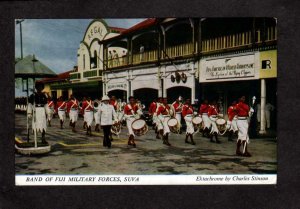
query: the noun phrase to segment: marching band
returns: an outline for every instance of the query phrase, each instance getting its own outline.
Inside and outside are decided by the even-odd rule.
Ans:
[[[29,97],[29,104],[27,110],[28,117],[32,118],[35,113],[33,129],[42,132],[42,143],[46,143],[45,136],[47,125],[51,127],[51,121],[55,113],[59,114],[60,128],[63,129],[63,124],[66,119],[67,112],[70,120],[70,127],[72,127],[72,132],[76,132],[75,127],[77,121],[80,113],[84,116],[84,127],[88,136],[92,136],[91,126],[94,120],[95,126],[95,131],[100,132],[100,125],[103,130],[103,146],[111,149],[112,134],[119,135],[125,121],[128,131],[128,146],[136,147],[135,137],[145,135],[148,131],[148,126],[143,117],[145,106],[138,100],[132,96],[128,97],[129,102],[125,103],[113,97],[109,98],[106,94],[99,100],[92,101],[89,96],[80,103],[72,94],[67,102],[61,96],[55,104],[49,95],[42,92],[43,84],[37,83],[36,86],[37,92]],[[236,155],[241,156],[250,157],[251,155],[248,151],[249,138],[248,134],[249,124],[249,118],[254,111],[245,102],[245,96],[240,97],[238,104],[235,100],[229,107],[227,111],[228,118],[227,123],[220,111],[216,100],[212,100],[210,104],[206,98],[200,106],[198,112],[192,105],[190,99],[186,99],[184,103],[181,95],[177,100],[169,105],[167,97],[155,99],[149,106],[149,114],[157,139],[161,139],[164,145],[171,146],[169,139],[170,134],[181,134],[183,125],[181,124],[183,118],[186,128],[185,142],[195,146],[194,135],[201,131],[204,137],[210,138],[210,142],[220,143],[218,136],[228,132],[228,141],[233,141],[233,136],[238,132],[236,151]]]

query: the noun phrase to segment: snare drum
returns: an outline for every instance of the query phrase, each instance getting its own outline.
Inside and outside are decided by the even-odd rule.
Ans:
[[[218,127],[219,131],[223,131],[226,130],[226,120],[222,118],[218,118],[216,121],[216,123]]]
[[[167,123],[171,132],[174,133],[178,133],[179,131],[178,126],[178,122],[176,118],[170,118]]]
[[[199,129],[197,128],[201,128],[202,121],[203,121],[201,117],[199,116],[197,116],[193,118],[192,121],[192,122],[194,126],[194,128]]]
[[[133,121],[131,126],[133,131],[135,135],[140,136],[146,134],[148,130],[148,127],[145,120],[141,119],[137,119]]]

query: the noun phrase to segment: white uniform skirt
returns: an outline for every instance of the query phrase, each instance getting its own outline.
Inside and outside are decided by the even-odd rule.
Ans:
[[[186,124],[186,134],[193,134],[194,132],[194,126],[192,120],[192,115],[188,116],[188,115],[184,117]]]
[[[238,131],[237,122],[237,118],[233,118],[233,120],[229,122],[232,122],[230,123],[230,127],[229,131],[233,131],[234,132]]]
[[[216,122],[217,118],[215,117],[210,116],[209,118],[211,122],[212,128],[210,133],[215,133],[219,134],[219,132]]]
[[[181,126],[181,113],[176,113],[175,116],[176,120],[177,118],[178,124],[179,129]]]
[[[128,130],[129,135],[131,135],[135,136],[135,135],[132,128],[132,124],[135,119],[135,117],[133,117],[127,116],[126,119],[126,123]]]
[[[49,108],[47,105],[46,108],[47,120],[50,121],[52,120],[54,112],[54,109],[53,108]]]
[[[170,118],[170,116],[164,116],[160,115],[159,118],[160,122],[161,121],[160,125],[161,123],[163,127],[163,135],[167,135],[165,134],[170,133],[170,130],[168,125],[168,121]],[[161,130],[160,128],[159,130]]]
[[[246,141],[248,144],[249,142],[248,130],[249,124],[247,119],[246,119],[239,119],[237,120],[238,134],[238,140]]]
[[[73,123],[77,121],[78,119],[78,110],[74,109],[72,109],[74,110],[70,109],[69,115],[71,123]]]
[[[36,107],[35,110],[35,116],[36,120],[34,124],[34,120],[32,117],[32,126],[33,132],[35,129],[38,133],[38,131],[42,132],[44,130],[46,132],[47,125],[46,116],[46,112],[44,107]]]
[[[94,116],[95,124],[100,124],[100,112],[98,111],[94,113]]]
[[[210,129],[211,125],[211,121],[208,116],[207,114],[202,114],[203,124],[204,122],[204,128],[206,128]]]
[[[65,121],[66,117],[66,115],[65,110],[58,110],[58,115],[60,119],[60,120]]]
[[[93,121],[93,111],[85,111],[84,115],[86,123],[87,123],[87,126],[91,126],[91,125]]]

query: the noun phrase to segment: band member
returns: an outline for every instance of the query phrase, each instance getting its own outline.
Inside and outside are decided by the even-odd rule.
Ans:
[[[87,130],[86,134],[90,136],[92,136],[91,127],[93,120],[93,113],[94,109],[93,102],[92,102],[90,97],[88,97],[86,101],[84,101],[82,105],[82,109],[84,110],[84,117],[86,121]]]
[[[193,145],[195,145],[195,143],[193,139],[194,127],[192,122],[194,110],[193,107],[190,102],[190,99],[186,99],[185,105],[183,105],[182,110],[182,116],[184,117],[186,124],[186,134],[185,143],[189,143],[188,141],[188,137],[190,137],[192,146]]]
[[[71,94],[70,99],[67,105],[67,110],[69,114],[70,120],[70,126],[72,127],[72,131],[75,132],[76,132],[75,127],[76,123],[78,119],[78,113],[79,103],[77,99],[72,95]]]
[[[175,118],[177,119],[178,123],[178,127],[180,131],[179,133],[181,134],[182,133],[181,128],[181,117],[183,104],[182,103],[182,98],[180,95],[179,98],[177,98],[175,102],[172,103],[172,105],[175,111]]]
[[[133,121],[139,117],[138,114],[138,107],[135,102],[135,98],[132,96],[130,96],[129,99],[129,103],[125,105],[124,110],[124,115],[126,119],[126,122],[129,134],[128,145],[133,145],[131,146],[136,147],[136,145],[134,139],[134,133],[132,129],[132,125]]]
[[[213,142],[213,137],[215,137],[216,143],[220,143],[219,139],[218,141],[218,137],[219,131],[216,123],[217,117],[217,116],[219,113],[219,112],[216,101],[214,99],[210,106],[208,110],[208,116],[211,122],[212,128],[211,132],[210,133],[210,141]]]
[[[211,122],[208,116],[208,112],[209,106],[208,101],[206,98],[203,103],[203,105],[202,103],[199,109],[199,114],[202,118],[204,125],[203,133],[203,137],[209,137],[210,130],[211,124]]]
[[[103,105],[99,106],[99,111],[100,115],[99,115],[101,119],[100,123],[103,130],[104,135],[103,142],[103,146],[106,147],[111,148],[111,142],[110,138],[111,132],[111,128],[113,124],[118,122],[115,110],[113,105],[109,104],[109,97],[105,95],[102,98],[102,104]]]
[[[51,121],[53,117],[55,106],[54,102],[53,101],[50,96],[48,96],[46,108],[47,118],[48,124],[51,128]]]
[[[156,139],[161,139],[160,134],[163,138],[163,126],[162,122],[158,119],[158,114],[157,114],[159,107],[163,105],[163,98],[161,97],[159,97],[158,100],[156,107],[156,109],[154,113],[153,114],[153,120],[155,124],[155,127]]]
[[[94,113],[95,127],[95,131],[100,132],[100,127],[99,129],[100,123],[100,109],[101,105],[100,100],[99,102],[98,100],[94,102]]]
[[[84,131],[87,127],[87,125],[85,111],[81,105],[81,110],[80,108],[81,113],[83,116],[83,123],[84,121],[83,126]],[[86,97],[83,97],[82,104],[85,102],[86,102]]]
[[[148,111],[149,114],[152,118],[153,120],[153,114],[155,113],[157,105],[157,99],[154,99],[149,106],[149,110]],[[154,124],[154,121],[153,122]]]
[[[247,150],[247,145],[249,142],[248,129],[249,127],[248,116],[250,109],[248,105],[246,104],[245,103],[245,96],[242,96],[239,101],[239,102],[236,106],[236,110],[238,118],[237,122],[238,132],[238,138],[237,143],[236,154],[239,155],[247,157],[251,157],[251,155]],[[240,150],[241,144],[243,149],[242,153]]]
[[[160,130],[161,134],[163,131],[163,137],[162,135],[163,143],[164,144],[170,146],[172,146],[171,145],[168,140],[168,136],[170,132],[170,131],[169,127],[167,123],[171,116],[172,115],[170,105],[169,107],[167,98],[164,98],[163,100],[163,104],[161,104],[158,108],[157,114],[158,118],[163,126],[163,130]]]
[[[63,98],[64,97],[60,96],[57,103],[57,112],[59,116],[60,122],[60,126],[62,130],[63,128],[63,124],[66,118],[66,112],[67,104],[64,100],[63,102]]]
[[[228,120],[227,122],[230,127],[228,135],[228,141],[233,141],[232,138],[234,134],[238,131],[237,124],[237,120],[236,107],[236,103],[237,105],[236,101],[233,101],[231,105],[230,107],[229,105],[227,112],[228,116]]]
[[[115,110],[116,111],[118,107],[118,103],[116,97],[114,96],[113,95],[109,101],[109,104],[113,106]]]
[[[30,106],[30,108],[28,107],[27,113],[29,118],[32,118],[32,127],[33,131],[40,132],[42,133],[42,143],[48,143],[45,139],[45,135],[47,126],[46,115],[45,105],[47,104],[47,98],[45,94],[41,91],[44,89],[44,84],[38,81],[35,85],[37,92],[35,92],[30,96],[28,101]]]

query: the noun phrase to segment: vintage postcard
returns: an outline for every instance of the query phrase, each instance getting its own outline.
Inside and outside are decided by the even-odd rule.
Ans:
[[[277,19],[269,17],[227,18],[200,18],[80,19],[15,19],[15,182],[17,186],[38,185],[217,185],[248,184],[277,184]]]

